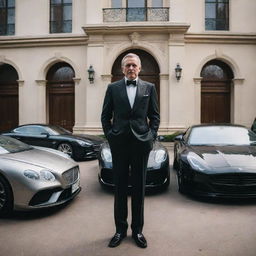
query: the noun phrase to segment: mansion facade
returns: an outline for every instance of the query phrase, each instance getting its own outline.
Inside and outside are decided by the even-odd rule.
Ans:
[[[256,1],[248,0],[93,0],[2,0],[0,7],[0,131],[8,130],[18,125],[30,123],[47,123],[61,126],[76,133],[102,134],[100,116],[105,92],[108,84],[122,78],[121,59],[127,52],[133,52],[140,56],[142,63],[141,79],[154,83],[158,92],[161,120],[159,134],[166,134],[185,129],[191,125],[202,123],[235,123],[250,127],[256,115],[256,84],[255,80],[256,68]]]

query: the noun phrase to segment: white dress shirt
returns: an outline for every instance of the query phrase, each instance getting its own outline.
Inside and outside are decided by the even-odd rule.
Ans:
[[[131,108],[133,108],[134,103],[136,95],[137,87],[138,86],[135,86],[132,84],[131,84],[127,86],[126,84],[126,89],[129,101]],[[138,77],[135,79],[136,83],[136,85],[138,81]],[[125,76],[125,83],[127,83],[127,79],[128,80]]]

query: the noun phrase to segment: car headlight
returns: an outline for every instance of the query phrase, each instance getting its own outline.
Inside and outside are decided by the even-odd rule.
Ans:
[[[166,160],[167,156],[166,151],[162,149],[160,149],[156,151],[155,156],[155,162],[159,164],[160,163],[164,162]]]
[[[188,161],[191,166],[194,170],[200,171],[204,171],[208,169],[208,167],[205,162],[201,159],[200,158],[189,155],[188,154],[187,159]]]
[[[101,152],[101,156],[104,161],[108,162],[112,162],[112,156],[111,152],[109,148],[103,148]]]
[[[54,179],[56,179],[52,172],[46,169],[45,170],[41,170],[39,173],[33,170],[25,170],[24,172],[24,176],[30,179],[36,180],[40,180],[51,181],[51,182],[56,180]]]
[[[92,144],[88,142],[81,140],[76,140],[79,145],[84,146],[89,146],[87,147],[92,146]]]
[[[40,173],[40,177],[45,180],[48,181],[55,181],[55,177],[51,171],[47,170],[41,170]]]
[[[38,180],[40,179],[40,175],[35,171],[31,170],[25,170],[24,172],[24,176],[31,179]]]

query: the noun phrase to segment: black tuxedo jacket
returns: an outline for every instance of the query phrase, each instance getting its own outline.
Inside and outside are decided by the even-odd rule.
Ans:
[[[126,89],[125,78],[116,82],[109,84],[106,93],[101,116],[101,120],[104,133],[110,144],[121,143],[126,136],[126,135],[132,132],[137,139],[142,142],[151,142],[156,138],[158,127],[159,129],[160,118],[157,101],[157,93],[154,84],[138,79],[137,85],[137,89],[133,108],[131,108]]]

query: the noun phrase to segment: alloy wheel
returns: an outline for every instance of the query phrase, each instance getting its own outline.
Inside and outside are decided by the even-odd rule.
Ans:
[[[66,143],[62,143],[58,146],[58,150],[69,155],[70,156],[72,156],[73,152],[72,146],[70,144]]]

